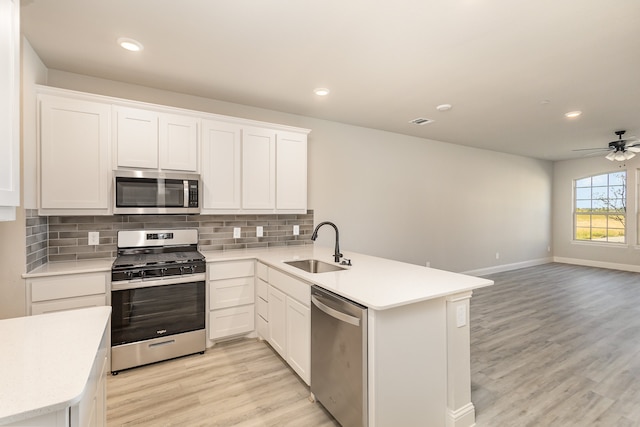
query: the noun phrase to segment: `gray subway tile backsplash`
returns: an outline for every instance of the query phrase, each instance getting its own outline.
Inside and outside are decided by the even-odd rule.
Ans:
[[[312,209],[305,214],[239,215],[125,215],[103,216],[61,216],[39,217],[36,210],[27,210],[26,226],[27,232],[27,273],[47,262],[114,258],[117,253],[117,231],[122,230],[150,229],[196,228],[199,230],[199,247],[201,251],[221,251],[239,249],[313,244],[310,238],[313,229],[314,219]],[[99,244],[95,246],[88,245],[88,231],[98,231],[100,235]],[[241,227],[241,238],[233,238],[233,227]],[[256,226],[263,226],[263,237],[256,237]],[[293,236],[293,225],[300,225],[300,235]]]

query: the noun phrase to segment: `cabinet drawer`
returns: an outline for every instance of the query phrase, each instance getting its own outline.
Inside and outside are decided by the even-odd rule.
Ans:
[[[257,293],[258,296],[266,301],[268,301],[268,283],[259,278],[256,279]]]
[[[217,339],[253,331],[255,328],[254,313],[255,309],[253,304],[244,306],[229,308],[211,311],[209,315],[210,323],[209,339]]]
[[[258,315],[264,319],[266,321],[268,321],[268,302],[262,299],[263,298],[258,298],[256,303],[257,307],[257,311]]]
[[[210,282],[210,309],[215,309],[250,304],[254,302],[254,277],[242,277],[222,280],[215,280]]]
[[[233,278],[251,276],[255,276],[254,259],[250,260],[246,260],[225,262],[215,262],[207,264],[207,269],[209,273],[209,280],[215,280]]]
[[[275,287],[291,297],[297,300],[309,308],[310,305],[310,286],[308,283],[304,282],[272,268],[269,268],[269,284]]]
[[[31,308],[31,315],[41,314],[61,311],[99,306],[106,306],[106,295],[94,295],[92,296],[87,296],[49,301],[32,303]]]
[[[31,301],[34,302],[100,294],[105,294],[107,291],[107,274],[79,274],[77,275],[71,275],[53,276],[45,278],[32,279],[28,282],[31,284]]]
[[[262,263],[258,262],[257,265],[257,270],[256,274],[258,278],[262,279],[263,281],[268,282],[268,270],[269,270],[268,266]]]

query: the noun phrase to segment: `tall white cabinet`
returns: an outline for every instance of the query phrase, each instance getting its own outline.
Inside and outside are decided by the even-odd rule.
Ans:
[[[242,207],[249,210],[254,209],[268,210],[275,209],[276,201],[276,132],[270,129],[250,128],[244,128],[243,135],[242,168],[243,172],[242,191]]]
[[[111,107],[107,104],[81,99],[41,94],[40,99],[40,133],[39,156],[40,164],[39,187],[40,211],[45,214],[63,214],[67,213],[104,214],[109,212],[110,164],[110,123]]]
[[[242,145],[241,135],[242,129],[240,125],[203,119],[202,128],[201,159],[202,157],[201,172],[203,191],[202,210],[221,211],[219,212],[240,210],[242,206],[241,193],[242,171],[242,164],[241,151]]]
[[[0,0],[0,141],[0,220],[15,220],[15,208],[20,202],[20,92],[20,39],[19,18],[20,4],[19,0]]]

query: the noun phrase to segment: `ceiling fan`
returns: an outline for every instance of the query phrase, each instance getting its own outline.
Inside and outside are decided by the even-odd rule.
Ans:
[[[615,132],[619,139],[609,142],[607,148],[576,149],[572,151],[586,151],[595,150],[606,151],[609,153],[604,157],[611,161],[624,161],[635,157],[636,153],[640,153],[640,140],[635,137],[632,137],[627,139],[623,139],[623,135],[627,132],[624,130],[619,130]]]

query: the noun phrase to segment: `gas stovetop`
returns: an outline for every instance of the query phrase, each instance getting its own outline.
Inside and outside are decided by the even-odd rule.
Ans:
[[[206,266],[204,257],[197,249],[197,230],[189,229],[185,230],[154,230],[122,231],[118,233],[118,256],[112,266],[112,282],[163,278],[193,274],[204,273]]]

